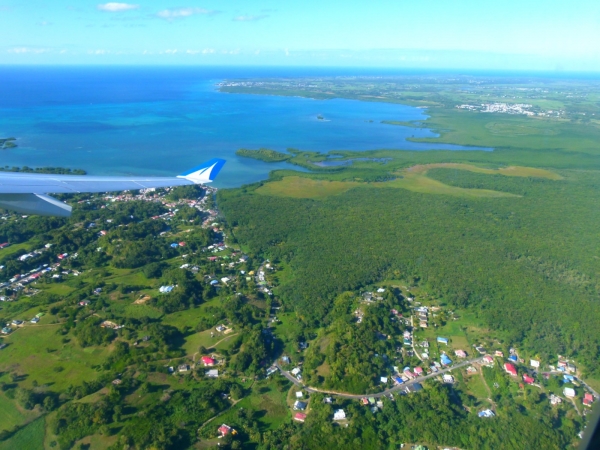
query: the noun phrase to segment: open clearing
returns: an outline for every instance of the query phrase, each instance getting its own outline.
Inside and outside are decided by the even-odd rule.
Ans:
[[[437,164],[418,165],[405,169],[398,173],[399,178],[391,181],[370,183],[363,183],[352,181],[336,181],[318,180],[297,176],[289,176],[277,181],[269,182],[257,189],[256,193],[263,195],[318,199],[343,193],[355,187],[382,188],[401,188],[421,193],[450,195],[460,197],[492,197],[520,197],[517,195],[505,192],[483,189],[470,189],[451,186],[425,176],[430,169],[446,168],[462,170],[486,174],[498,174],[506,176],[544,178],[554,180],[563,179],[560,175],[544,169],[516,166],[512,166],[495,169],[483,168],[468,164],[450,163],[435,163]]]
[[[14,372],[20,375],[27,375],[26,379],[20,384],[24,387],[31,388],[31,384],[34,380],[51,385],[50,389],[57,391],[64,389],[70,384],[76,385],[96,378],[98,373],[91,367],[102,363],[110,351],[106,348],[91,347],[83,348],[71,342],[62,342],[63,337],[57,333],[56,327],[38,327],[28,326],[17,330],[6,338],[6,342],[11,344],[0,353],[0,372]]]

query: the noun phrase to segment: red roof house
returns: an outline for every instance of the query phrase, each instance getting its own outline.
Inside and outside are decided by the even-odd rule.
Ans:
[[[584,396],[583,403],[584,405],[589,406],[593,403],[594,399],[592,394],[590,393],[585,393]]]
[[[294,420],[301,422],[304,422],[307,416],[306,414],[302,413],[296,413],[294,416]]]
[[[414,369],[414,373],[417,375],[421,375],[423,373],[423,369],[421,367],[417,367]]]
[[[211,366],[215,365],[215,361],[214,359],[207,356],[203,356],[201,359],[205,366]]]
[[[224,424],[218,428],[219,435],[220,433],[222,437],[226,435],[229,434],[232,429],[228,425]]]
[[[523,381],[527,384],[533,384],[534,380],[535,382],[534,378],[531,377],[525,374],[523,376]]]
[[[517,371],[514,365],[510,363],[505,363],[504,366],[505,371],[511,375],[516,377],[517,375]]]

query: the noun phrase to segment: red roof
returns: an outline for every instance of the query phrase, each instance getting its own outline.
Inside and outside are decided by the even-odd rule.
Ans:
[[[420,367],[416,367],[414,370],[415,374],[419,374],[423,372],[423,369]]]
[[[517,371],[514,365],[510,363],[505,363],[504,366],[505,370],[513,376],[517,376]]]
[[[207,356],[203,356],[201,359],[204,364],[207,365],[213,365],[215,364],[215,360],[214,359]]]
[[[532,384],[534,382],[534,378],[530,377],[527,375],[523,375],[523,381],[528,384]]]
[[[220,432],[223,436],[228,434],[230,431],[231,429],[232,428],[224,424],[218,428],[219,434]]]
[[[592,404],[594,399],[592,394],[588,393],[585,393],[584,396],[583,403],[587,405],[591,405]]]
[[[294,417],[294,421],[295,420],[302,422],[306,419],[307,415],[303,413],[296,413]]]

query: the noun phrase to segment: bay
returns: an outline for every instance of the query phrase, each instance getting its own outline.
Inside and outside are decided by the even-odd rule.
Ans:
[[[0,137],[15,136],[19,147],[0,152],[0,165],[41,167],[46,166],[81,168],[94,175],[176,175],[212,157],[221,157],[228,161],[215,186],[233,187],[267,178],[271,170],[283,168],[300,169],[287,163],[270,164],[236,156],[235,151],[240,148],[269,148],[285,152],[288,147],[323,152],[338,150],[357,151],[379,149],[420,150],[439,149],[456,150],[473,149],[453,145],[416,143],[405,140],[411,137],[434,137],[432,130],[381,124],[383,120],[400,121],[425,120],[427,116],[424,110],[404,105],[341,99],[315,100],[306,98],[220,93],[217,87],[218,82],[230,78],[283,77],[360,75],[367,73],[356,69],[327,69],[203,67],[0,67]]]

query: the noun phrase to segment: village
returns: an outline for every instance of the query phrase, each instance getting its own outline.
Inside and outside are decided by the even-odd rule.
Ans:
[[[212,232],[213,242],[196,250],[187,251],[187,243],[180,232],[170,241],[171,231],[160,232],[169,247],[181,253],[173,259],[174,267],[200,278],[200,264],[187,262],[201,255],[202,259],[221,268],[221,275],[209,274],[201,276],[201,282],[218,293],[222,290],[235,296],[260,298],[267,306],[265,327],[261,331],[267,341],[281,340],[284,346],[263,363],[263,375],[248,377],[232,371],[229,345],[241,331],[226,319],[194,336],[187,347],[189,354],[184,357],[171,357],[163,363],[165,372],[179,383],[184,380],[200,383],[205,379],[237,380],[251,387],[256,383],[267,383],[280,377],[290,382],[286,399],[288,414],[295,423],[302,424],[309,420],[313,402],[317,401],[331,407],[330,421],[337,426],[348,427],[352,420],[352,404],[368,409],[372,415],[383,410],[385,402],[394,402],[401,396],[416,395],[433,384],[468,390],[477,383],[483,396],[476,406],[464,405],[465,410],[476,415],[482,420],[492,420],[497,414],[493,393],[501,387],[498,382],[488,382],[489,374],[496,369],[503,370],[509,391],[516,395],[530,387],[544,393],[550,405],[556,408],[570,406],[581,416],[587,415],[598,398],[598,394],[582,380],[574,362],[558,355],[554,364],[536,358],[521,356],[516,348],[505,349],[497,340],[486,338],[484,343],[471,343],[458,331],[461,320],[458,313],[449,309],[420,289],[405,285],[383,282],[357,293],[358,305],[354,311],[354,326],[361,327],[367,308],[383,303],[384,296],[397,298],[399,306],[389,309],[389,318],[405,331],[397,335],[381,334],[378,338],[395,342],[397,356],[390,357],[386,372],[380,373],[375,381],[376,389],[362,393],[333,391],[320,386],[307,384],[303,376],[304,352],[319,343],[314,339],[291,341],[278,333],[295,313],[284,311],[276,296],[278,273],[284,269],[279,264],[266,260],[249,267],[249,257],[229,242],[225,227],[219,223],[218,211],[204,199],[171,201],[165,195],[150,190],[133,195],[106,196],[101,199],[107,203],[138,201],[160,202],[169,212],[151,217],[152,221],[162,221],[169,229],[182,205],[202,211],[203,219],[200,226]],[[12,276],[0,285],[6,291],[0,300],[10,303],[25,297],[35,296],[40,290],[35,284],[46,278],[58,284],[84,275],[84,270],[71,268],[69,262],[78,260],[79,252],[63,253],[52,255],[56,262],[38,266],[24,274]],[[233,423],[226,423],[231,416],[227,411],[214,415],[214,433],[206,431],[218,439],[234,437],[238,433]],[[151,291],[143,290],[132,304],[143,308],[151,298],[168,298],[177,288],[177,284],[162,284]],[[36,327],[45,313],[40,311],[31,317],[18,317],[3,325],[1,334],[8,336],[25,327]],[[40,248],[15,254],[15,259],[22,262],[53,252],[53,245],[49,243]],[[96,315],[94,301],[104,294],[103,288],[97,286],[90,297],[78,301],[77,307],[89,309],[91,315]],[[101,320],[98,327],[118,332],[126,331],[126,326],[117,318]],[[107,235],[102,223],[97,221],[81,224],[83,228],[100,239]],[[152,340],[150,335],[140,335],[131,345],[142,348]],[[224,394],[233,409],[240,400]],[[5,350],[10,342],[0,341],[0,350]],[[245,294],[237,290],[241,283],[248,288]],[[120,376],[111,382],[117,387],[122,382]],[[18,346],[20,341],[12,339],[9,345]],[[0,252],[11,247],[7,244],[2,244]],[[395,364],[395,360],[411,362],[401,365]],[[112,224],[111,219],[105,219],[107,228]],[[549,382],[555,380],[560,382],[549,387]],[[95,251],[102,252],[103,248],[100,244]]]

